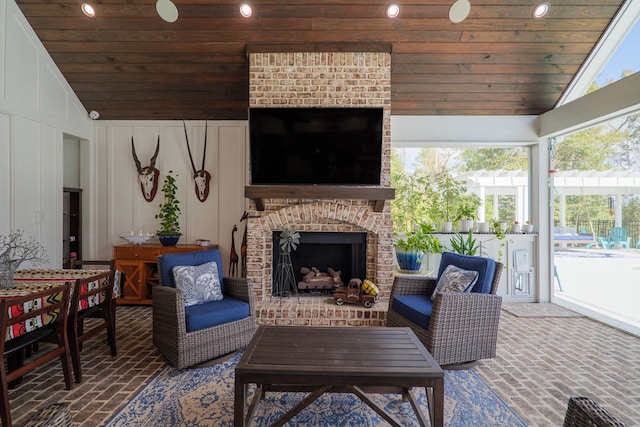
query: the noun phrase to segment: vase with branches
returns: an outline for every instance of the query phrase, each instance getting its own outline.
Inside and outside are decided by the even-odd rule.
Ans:
[[[25,238],[23,230],[15,230],[6,235],[0,235],[0,286],[6,287],[13,285],[13,281],[14,273],[23,262],[29,262],[34,266],[40,265],[49,261],[46,258],[46,251],[42,245],[33,238]]]

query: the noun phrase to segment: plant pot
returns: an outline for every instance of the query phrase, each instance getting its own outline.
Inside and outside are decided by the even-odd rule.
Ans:
[[[490,224],[487,222],[478,222],[477,225],[477,232],[480,233],[489,233],[490,228]]]
[[[0,287],[10,287],[14,285],[14,274],[22,262],[20,258],[19,260],[9,260],[5,262],[0,263]]]
[[[447,233],[451,233],[453,229],[453,225],[452,222],[444,222],[442,226],[442,232]]]
[[[163,246],[172,246],[176,245],[180,238],[181,234],[177,234],[175,235],[160,235],[159,234],[158,239]]]
[[[421,269],[425,254],[421,251],[409,249],[409,250],[404,249],[397,247],[396,250],[396,257],[400,270],[404,272],[417,272]]]
[[[465,232],[465,233],[471,230],[473,226],[473,220],[466,219],[464,220],[460,220],[459,223],[458,228],[460,232]]]

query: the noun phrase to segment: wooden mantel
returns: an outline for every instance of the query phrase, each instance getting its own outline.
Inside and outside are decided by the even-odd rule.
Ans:
[[[245,187],[245,197],[255,200],[257,211],[264,211],[264,198],[305,199],[336,199],[369,200],[374,201],[374,212],[382,212],[386,200],[391,200],[395,198],[395,189],[390,187],[370,186],[344,186],[322,185],[250,185]]]

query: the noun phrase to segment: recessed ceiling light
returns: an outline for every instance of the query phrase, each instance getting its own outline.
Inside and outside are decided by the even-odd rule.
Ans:
[[[457,23],[461,22],[467,18],[469,14],[471,9],[471,5],[469,0],[456,0],[452,5],[449,11],[449,17],[452,23]]]
[[[253,11],[251,5],[244,3],[240,5],[240,13],[242,16],[247,18],[252,16]]]
[[[175,22],[178,18],[178,10],[175,4],[170,0],[157,0],[156,5],[156,9],[159,16],[165,21],[170,23]]]
[[[540,19],[546,16],[550,9],[550,3],[548,2],[542,2],[535,7],[532,15],[534,19]]]
[[[388,18],[395,18],[399,15],[400,9],[399,5],[395,4],[391,4],[387,7],[386,12],[386,14]]]
[[[81,9],[84,14],[89,17],[94,17],[95,15],[95,10],[92,6],[87,3],[82,3],[81,5]]]

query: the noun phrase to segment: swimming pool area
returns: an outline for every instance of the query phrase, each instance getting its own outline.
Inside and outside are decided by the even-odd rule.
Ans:
[[[554,302],[559,305],[567,307],[636,335],[640,337],[640,251],[633,249],[609,249],[557,248],[554,252],[555,267]]]

